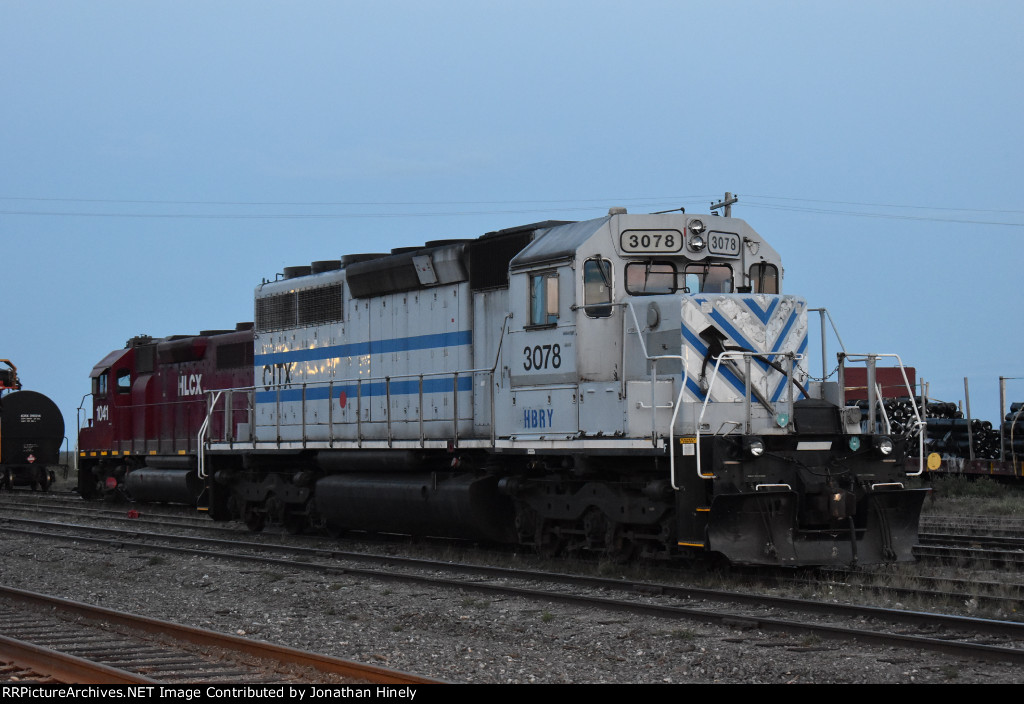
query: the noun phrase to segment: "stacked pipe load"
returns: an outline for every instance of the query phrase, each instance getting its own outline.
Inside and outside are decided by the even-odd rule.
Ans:
[[[935,452],[941,455],[967,458],[971,456],[970,447],[973,446],[974,459],[999,459],[999,431],[993,427],[991,422],[964,418],[956,403],[929,400],[924,404],[923,414],[927,424],[927,434],[925,440],[925,454]],[[883,407],[891,427],[890,434],[901,435],[911,432],[915,418],[914,407],[921,413],[921,398],[884,398]],[[1020,423],[1016,432],[1020,439],[1018,452],[1024,455],[1024,410],[1020,415]],[[867,421],[867,401],[858,401],[856,405],[862,409],[862,420]],[[880,417],[876,410],[876,417]]]
[[[1024,454],[1024,402],[1015,402],[1010,404],[1010,410],[1004,418],[1002,426],[1006,453],[1005,459],[1011,459],[1015,454],[1019,460]]]

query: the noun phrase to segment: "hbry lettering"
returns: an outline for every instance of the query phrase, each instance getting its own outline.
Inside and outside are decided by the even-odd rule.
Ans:
[[[549,428],[553,426],[553,409],[524,409],[524,426],[527,428]]]

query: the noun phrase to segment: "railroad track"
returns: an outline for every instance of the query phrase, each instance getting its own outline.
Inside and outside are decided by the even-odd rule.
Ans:
[[[981,538],[977,537],[933,534],[921,534],[919,544],[913,547],[914,557],[970,564],[986,564],[1006,569],[1024,570],[1024,546],[1019,539],[993,537]]]
[[[185,507],[176,507],[126,504],[118,508],[103,507],[84,503],[73,496],[57,501],[52,500],[54,495],[32,495],[28,501],[21,497],[0,501],[0,506],[8,511],[34,513],[45,510],[49,515],[88,516],[95,518],[122,521],[132,512],[138,516],[132,520],[137,524],[165,528],[198,529],[207,533],[240,536],[245,536],[246,543],[254,540],[255,536],[237,524],[219,524],[197,515]],[[918,558],[974,563],[985,562],[1018,570],[1024,568],[1024,532],[1002,530],[1009,535],[991,535],[989,531],[998,529],[999,522],[975,516],[969,525],[974,527],[966,534],[938,533],[921,533],[914,551]],[[930,526],[946,526],[959,519],[942,520],[932,519]],[[259,536],[260,543],[276,540],[272,533]]]
[[[0,649],[6,657],[8,677],[12,672],[22,681],[27,677],[66,683],[142,684],[219,684],[261,685],[322,683],[333,685],[419,685],[439,682],[431,679],[387,669],[107,609],[9,587],[0,587]]]
[[[207,538],[147,535],[135,536],[121,530],[90,527],[88,531],[115,534],[115,538],[84,537],[84,526],[61,526],[72,534],[48,534],[41,523],[24,530],[28,535],[106,544],[110,550],[125,548],[172,551],[217,560],[235,560],[292,571],[311,571],[351,579],[402,582],[432,589],[486,594],[493,598],[519,598],[689,622],[715,623],[735,628],[782,633],[801,633],[825,639],[842,639],[906,649],[929,650],[966,658],[1024,664],[1024,624],[836,603],[815,598],[809,600],[681,586],[477,566],[391,556],[376,556],[282,546],[238,543]],[[216,550],[154,544],[157,539],[169,543],[203,543]],[[287,551],[287,559],[257,554],[274,550]],[[383,566],[372,568],[357,565],[359,561],[383,562]],[[614,599],[607,596],[610,591],[619,594]]]
[[[130,519],[136,526],[149,526],[164,530],[200,531],[209,535],[234,536],[234,540],[264,543],[282,542],[296,546],[296,540],[316,540],[317,536],[296,537],[272,532],[254,534],[236,524],[215,523],[186,507],[169,505],[140,505],[124,504],[115,509],[101,504],[83,502],[74,494],[54,502],[54,494],[44,495],[32,494],[29,501],[19,497],[5,500],[0,497],[0,507],[16,513],[36,513],[45,511],[48,517],[59,515],[125,522],[130,512],[135,517]],[[922,532],[914,553],[919,559],[958,564],[989,564],[995,567],[1019,570],[1024,567],[1024,531],[1017,532],[1000,519],[976,517],[929,517],[926,523],[934,528],[955,526],[967,530],[966,534]],[[979,595],[978,590],[968,584],[963,593],[935,592],[941,596],[962,596],[964,600],[981,597],[992,603],[1007,603],[1017,598],[1016,592],[1005,595]],[[951,580],[920,578],[921,582],[947,582]],[[377,537],[368,542],[387,543],[388,539]],[[928,588],[921,588],[917,593],[924,594]],[[914,590],[889,590],[910,593]]]
[[[946,530],[953,528],[960,530],[971,530],[991,534],[1024,535],[1024,518],[1001,516],[942,516],[926,515],[921,517],[920,526],[922,530]]]
[[[226,536],[221,545],[230,546],[238,543],[263,545],[277,543],[290,546],[283,549],[290,554],[296,554],[302,549],[296,541],[316,540],[315,536],[296,537],[272,532],[254,534],[234,524],[221,524],[190,514],[183,507],[159,506],[143,506],[137,517],[128,519],[129,506],[118,509],[101,508],[73,500],[69,502],[50,502],[40,499],[34,502],[0,501],[0,506],[18,513],[37,513],[44,510],[49,517],[60,515],[79,517],[86,516],[98,520],[124,522],[128,520],[137,527],[147,526],[161,530],[186,530],[193,536],[197,530],[207,535]],[[919,545],[913,548],[918,559],[947,563],[976,565],[988,564],[994,567],[1015,570],[1024,569],[1024,539],[1007,536],[985,536],[930,533],[921,533]],[[896,588],[887,583],[876,588],[869,584],[862,585],[865,589],[921,597],[938,601],[984,602],[1004,611],[1014,611],[1021,596],[1018,585],[992,584],[990,589],[978,589],[977,579],[969,581],[938,577],[920,576],[912,580],[922,586],[916,587]],[[995,525],[981,517],[975,517],[977,524]],[[957,583],[962,584],[962,591],[958,593],[949,590]],[[340,550],[327,547],[327,552],[345,554]],[[103,528],[91,528],[96,532],[102,532]],[[762,568],[759,573],[772,572]],[[373,542],[388,542],[379,538]],[[930,590],[929,585],[939,585]]]

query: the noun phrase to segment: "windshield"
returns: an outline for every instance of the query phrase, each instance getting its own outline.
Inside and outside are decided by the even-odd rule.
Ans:
[[[676,270],[674,264],[670,262],[651,262],[631,262],[627,264],[625,269],[626,287],[628,293],[635,295],[650,295],[672,293],[677,290],[676,281]]]
[[[685,284],[689,293],[733,293],[733,278],[731,266],[724,264],[706,264],[691,264],[686,267],[685,274]]]

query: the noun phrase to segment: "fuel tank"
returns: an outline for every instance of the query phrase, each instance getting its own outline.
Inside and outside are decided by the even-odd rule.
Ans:
[[[316,510],[329,526],[339,529],[353,529],[430,536],[510,542],[515,540],[512,504],[497,491],[497,477],[465,474],[449,475],[437,473],[411,473],[407,474],[349,474],[329,476],[318,481],[315,490]]]

